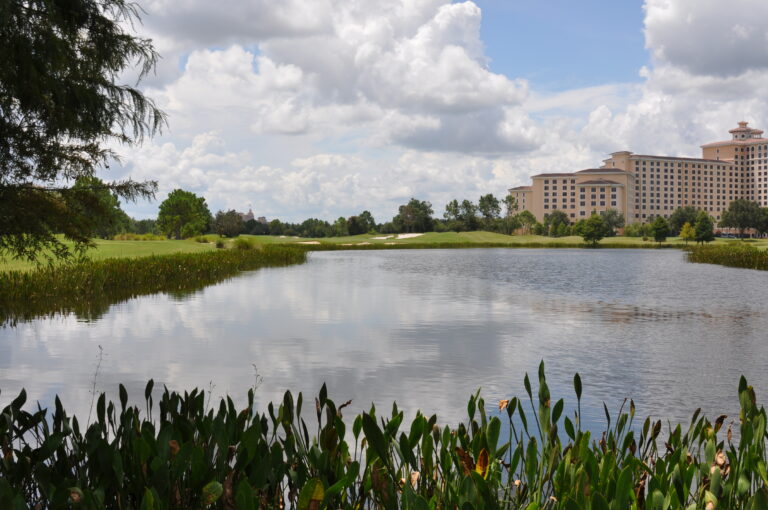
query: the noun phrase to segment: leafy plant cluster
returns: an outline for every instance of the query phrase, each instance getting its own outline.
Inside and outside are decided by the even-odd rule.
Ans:
[[[723,244],[709,245],[692,247],[688,250],[687,257],[690,262],[717,264],[726,266],[762,270],[768,270],[768,252],[738,241]]]
[[[615,420],[606,411],[607,427],[598,437],[581,428],[581,377],[574,377],[577,405],[572,415],[564,414],[564,400],[552,401],[541,363],[538,375],[538,393],[534,393],[529,377],[525,376],[526,397],[500,401],[498,414],[490,417],[478,392],[468,400],[466,421],[454,428],[438,425],[437,416],[416,415],[409,423],[395,403],[388,415],[372,408],[346,421],[343,414],[350,402],[338,405],[328,398],[325,385],[312,403],[286,392],[282,402],[269,404],[264,412],[255,410],[253,389],[248,392],[246,405],[238,407],[230,397],[222,399],[216,408],[208,408],[203,390],[179,393],[164,389],[156,406],[153,380],[146,386],[143,409],[130,405],[126,390],[121,384],[118,403],[98,397],[94,423],[81,424],[77,417],[68,416],[57,397],[52,416],[45,409],[24,410],[26,395],[23,390],[0,414],[0,508],[164,509],[361,508],[467,509],[482,508],[591,510],[760,509],[768,507],[765,409],[756,405],[755,393],[742,377],[739,386],[739,439],[734,443],[730,425],[723,434],[724,415],[711,422],[696,411],[687,427],[669,425],[662,440],[662,422],[649,419],[636,424],[634,402],[622,406]],[[309,422],[301,414],[308,409],[311,415]]]
[[[306,250],[299,247],[279,246],[264,246],[257,249],[241,249],[132,258],[116,258],[97,261],[86,261],[70,264],[41,267],[33,271],[0,271],[0,325],[60,313],[74,312],[81,317],[93,318],[101,315],[112,304],[137,296],[161,292],[188,293],[225,279],[245,270],[302,263],[306,260]]]

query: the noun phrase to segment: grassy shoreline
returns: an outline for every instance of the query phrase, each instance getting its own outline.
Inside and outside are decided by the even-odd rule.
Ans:
[[[79,317],[89,319],[100,316],[113,304],[138,296],[163,292],[185,294],[224,280],[243,271],[302,263],[306,260],[306,250],[297,247],[276,245],[244,249],[221,250],[196,253],[180,253],[132,258],[113,258],[46,267],[25,271],[20,270],[0,272],[0,326],[34,318],[72,312]]]

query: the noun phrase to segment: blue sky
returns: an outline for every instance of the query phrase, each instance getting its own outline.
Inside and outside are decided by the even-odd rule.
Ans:
[[[760,91],[768,89],[768,3],[764,0],[525,1],[511,0],[248,0],[144,0],[142,34],[151,38],[163,58],[155,74],[143,87],[169,115],[170,128],[164,134],[135,148],[121,148],[123,170],[102,175],[107,178],[155,179],[161,184],[157,201],[126,206],[128,212],[138,217],[154,217],[159,202],[175,187],[203,194],[212,210],[246,209],[251,203],[255,214],[295,222],[313,216],[329,220],[369,210],[382,222],[412,197],[430,201],[439,216],[448,200],[476,199],[487,192],[503,197],[509,187],[528,183],[531,174],[595,167],[613,150],[697,157],[700,144],[723,138],[740,119],[762,128],[768,125],[768,104]]]
[[[552,0],[545,2],[535,2],[516,0],[481,0],[476,2],[484,12],[481,33],[493,71],[508,75],[525,77],[536,90],[553,92],[617,82],[641,82],[638,70],[650,60],[644,45],[642,2],[634,0]]]

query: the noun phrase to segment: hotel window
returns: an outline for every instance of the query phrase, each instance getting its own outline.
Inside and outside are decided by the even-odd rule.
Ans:
[[[616,206],[617,204],[617,202],[616,201],[612,201],[611,204],[611,206]]]

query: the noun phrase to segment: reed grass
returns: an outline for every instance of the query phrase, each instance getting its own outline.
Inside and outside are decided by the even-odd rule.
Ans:
[[[763,250],[739,241],[726,244],[689,247],[687,255],[689,262],[716,264],[732,267],[744,268],[762,270],[768,270],[768,250]]]
[[[541,363],[538,375],[538,392],[533,393],[529,377],[525,376],[526,395],[500,401],[498,411],[490,412],[478,392],[468,402],[466,420],[455,427],[439,424],[437,416],[417,415],[408,423],[395,403],[388,414],[371,409],[352,418],[342,415],[349,402],[338,405],[328,398],[325,385],[311,402],[289,393],[262,411],[255,409],[253,389],[248,392],[246,405],[239,407],[227,396],[214,409],[207,408],[205,390],[178,393],[163,389],[156,406],[153,380],[147,384],[141,408],[130,404],[125,387],[119,386],[119,402],[108,402],[102,393],[97,400],[95,421],[87,426],[68,414],[57,397],[52,414],[40,407],[25,410],[26,395],[23,391],[0,413],[0,508],[160,509],[164,510],[213,508],[225,510],[286,509],[383,509],[646,510],[756,510],[768,508],[768,476],[766,472],[766,411],[756,403],[755,393],[742,377],[737,391],[741,409],[736,437],[722,415],[711,421],[696,411],[689,423],[662,430],[662,422],[649,419],[636,423],[633,401],[613,416],[606,409],[607,427],[600,433],[581,428],[581,379],[573,377],[577,404],[572,415],[563,415],[564,401],[551,398]],[[301,413],[308,409],[312,416],[309,427]]]
[[[113,304],[137,296],[161,292],[188,293],[221,281],[243,271],[272,266],[281,266],[302,263],[306,260],[306,251],[300,248],[287,246],[263,246],[249,250],[223,250],[195,253],[184,253],[136,258],[116,258],[39,268],[32,271],[14,271],[0,272],[0,325],[62,313],[74,312],[78,317],[92,319],[101,315]]]

